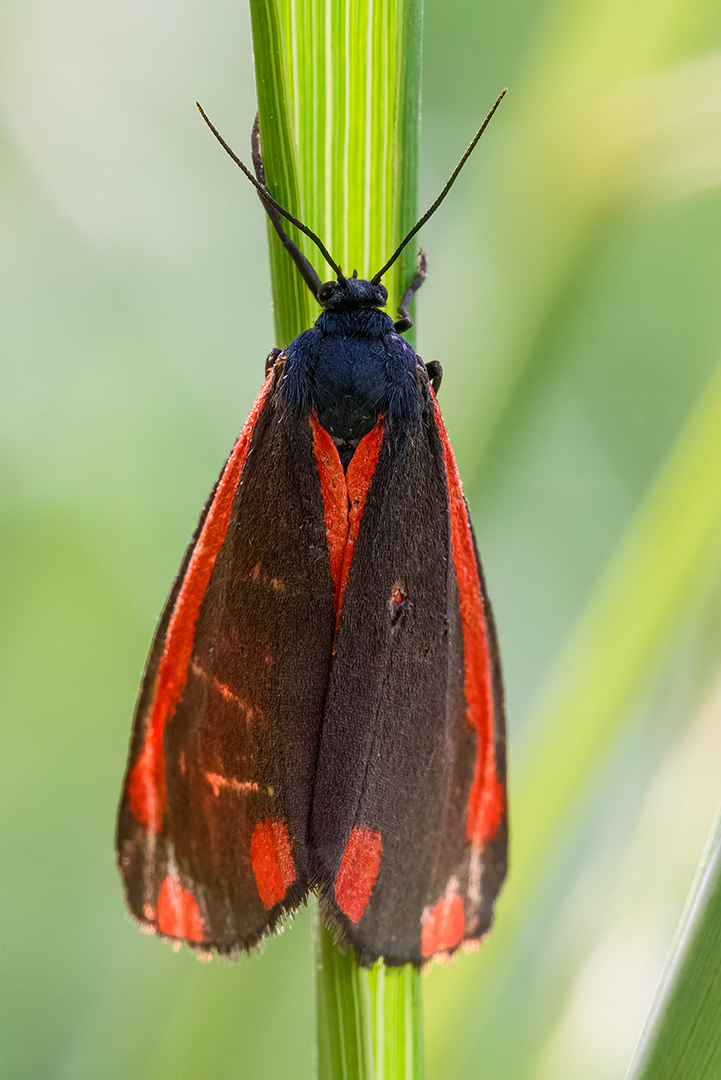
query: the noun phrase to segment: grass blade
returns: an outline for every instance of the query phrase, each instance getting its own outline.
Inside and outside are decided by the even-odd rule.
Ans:
[[[284,59],[280,17],[276,0],[251,0],[250,7],[255,59],[256,82],[261,132],[261,145],[267,184],[272,195],[292,214],[302,220],[302,209],[295,143],[292,134],[292,121]],[[312,323],[312,297],[268,220],[268,229],[276,343],[280,348]],[[288,235],[305,250],[299,231],[288,224]]]
[[[352,953],[341,953],[334,943],[332,935],[320,918],[315,931],[316,945],[318,1052],[318,1077],[322,1080],[372,1080],[374,1046],[371,998],[367,972],[360,971],[356,966]]]
[[[369,979],[374,1020],[373,1031],[373,1052],[376,1080],[423,1080],[423,1066],[422,994],[418,974],[410,965],[403,968],[388,968],[378,963],[370,973]]]
[[[263,157],[270,191],[278,200],[316,232],[345,271],[368,276],[377,271],[417,218],[417,185],[422,7],[419,0],[348,0],[343,4],[328,0],[250,0]],[[277,344],[283,345],[314,322],[316,306],[275,236],[271,235],[271,260]],[[415,251],[412,245],[384,279],[392,311],[415,269]],[[289,232],[324,280],[329,274],[313,244],[290,227]]]
[[[679,926],[673,948],[626,1080],[702,1080],[721,1075],[721,910],[721,813],[719,813]]]

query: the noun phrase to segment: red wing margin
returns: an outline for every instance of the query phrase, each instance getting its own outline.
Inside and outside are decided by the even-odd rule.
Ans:
[[[118,857],[131,913],[148,929],[225,953],[252,948],[286,913],[305,899],[308,888],[307,839],[313,779],[335,622],[322,497],[309,422],[286,417],[274,398],[272,373],[267,379],[206,508],[164,611],[141,689],[118,827]]]
[[[385,431],[375,459],[365,462],[365,492],[353,548],[346,562],[330,682],[324,717],[311,823],[312,881],[320,886],[325,914],[365,964],[383,956],[387,964],[420,963],[479,939],[488,929],[506,865],[505,788],[505,740],[502,691],[494,627],[461,485],[437,404],[429,398],[422,422],[415,431]],[[347,472],[349,490],[355,455]]]

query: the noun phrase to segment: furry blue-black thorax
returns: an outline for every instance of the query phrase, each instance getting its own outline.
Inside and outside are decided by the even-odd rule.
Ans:
[[[386,288],[373,282],[350,278],[342,281],[324,283],[317,294],[324,308],[313,327],[297,336],[281,354],[285,361],[281,384],[281,392],[289,410],[296,414],[314,409],[322,426],[331,434],[340,450],[345,446],[350,450],[375,424],[379,414],[383,414],[389,427],[402,422],[406,428],[419,422],[423,409],[427,379],[424,365],[411,346],[396,329],[391,318],[380,309],[387,300]]]

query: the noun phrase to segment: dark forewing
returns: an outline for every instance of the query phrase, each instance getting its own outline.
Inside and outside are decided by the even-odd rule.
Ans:
[[[455,464],[435,402],[429,398],[421,424],[414,430],[386,431],[366,499],[343,596],[323,726],[311,825],[312,875],[321,888],[326,915],[365,963],[383,956],[388,963],[421,962],[478,938],[489,928],[493,904],[505,872],[505,772],[502,688],[493,625]]]
[[[118,855],[130,910],[141,923],[172,937],[228,952],[252,947],[281,917],[305,898],[308,886],[308,819],[323,703],[327,686],[334,624],[333,603],[322,502],[309,421],[286,417],[276,403],[270,375],[212,496],[165,609],[151,654],[140,695],[118,827]]]

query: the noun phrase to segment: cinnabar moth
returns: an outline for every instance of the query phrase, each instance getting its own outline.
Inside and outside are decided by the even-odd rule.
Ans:
[[[199,521],[170,594],[150,653],[137,707],[117,832],[118,858],[130,911],[143,928],[202,950],[230,954],[252,949],[313,891],[340,943],[352,945],[359,963],[419,964],[477,941],[487,932],[506,868],[505,744],[503,694],[493,619],[458,472],[436,399],[441,366],[424,364],[400,333],[411,325],[407,304],[426,276],[423,256],[394,323],[382,310],[388,297],[380,278],[443,199],[494,112],[500,97],[439,198],[372,280],[347,279],[316,236],[272,199],[265,184],[256,125],[253,140],[255,178],[216,135],[254,183],[278,233],[323,310],[314,326],[269,356],[266,380]],[[338,278],[325,284],[283,230],[282,216],[299,226],[320,248]]]

